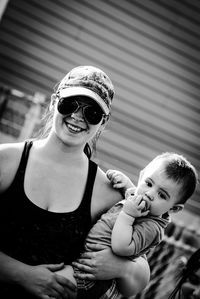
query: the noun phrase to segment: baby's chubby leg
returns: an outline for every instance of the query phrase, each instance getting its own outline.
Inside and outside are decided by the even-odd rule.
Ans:
[[[63,276],[68,279],[76,286],[77,286],[77,284],[73,274],[74,274],[74,272],[72,266],[68,265],[65,265],[63,269],[56,271],[56,274]]]

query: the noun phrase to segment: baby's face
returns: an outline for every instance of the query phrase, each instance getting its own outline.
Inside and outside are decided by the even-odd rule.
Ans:
[[[180,198],[179,191],[180,193],[180,185],[175,182],[171,179],[167,178],[165,171],[165,160],[161,159],[156,161],[155,161],[145,168],[143,173],[140,178],[136,190],[136,195],[142,195],[144,200],[146,201],[146,207],[150,210],[149,214],[159,216],[167,212],[177,203]]]

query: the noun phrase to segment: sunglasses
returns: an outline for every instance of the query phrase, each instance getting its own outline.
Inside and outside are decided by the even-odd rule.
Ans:
[[[65,98],[60,98],[62,99],[59,99],[57,107],[58,112],[62,114],[63,115],[69,115],[75,113],[81,108],[82,108],[82,111],[84,118],[89,124],[96,125],[100,122],[105,115],[102,110],[98,105],[93,105],[85,104],[80,102],[75,99],[66,100]]]

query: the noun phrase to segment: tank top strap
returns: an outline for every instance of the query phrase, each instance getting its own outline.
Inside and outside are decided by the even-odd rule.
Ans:
[[[89,160],[89,165],[88,174],[85,191],[83,197],[80,208],[83,208],[85,210],[89,210],[86,207],[90,208],[91,201],[94,184],[96,176],[97,170],[98,167],[96,163],[91,160]]]
[[[18,173],[23,176],[24,175],[27,163],[30,149],[32,146],[33,142],[30,140],[26,140],[24,146],[24,147],[21,158],[18,170],[17,174]]]
[[[24,143],[24,147],[22,153],[19,165],[17,170],[15,176],[14,180],[11,186],[11,188],[15,188],[17,186],[18,189],[17,190],[22,188],[23,190],[23,186],[25,171],[28,159],[30,149],[33,143],[31,140],[26,140]]]

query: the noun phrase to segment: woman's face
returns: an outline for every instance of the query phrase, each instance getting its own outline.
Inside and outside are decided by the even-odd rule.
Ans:
[[[193,273],[193,274],[188,281],[185,282],[182,286],[182,290],[183,298],[186,299],[200,299],[200,269],[195,273]]]
[[[53,124],[54,130],[59,138],[65,143],[76,146],[80,146],[84,147],[86,143],[90,141],[102,127],[103,118],[96,124],[92,124],[87,120],[86,113],[84,113],[84,107],[88,106],[98,110],[100,108],[99,105],[92,100],[85,97],[80,97],[80,96],[76,98],[76,102],[80,105],[73,113],[67,114],[60,113],[57,108],[58,108],[58,99],[55,103],[54,116]],[[66,99],[65,104],[69,103],[70,99]],[[66,106],[67,109],[67,105]]]

